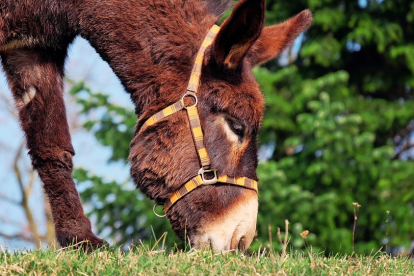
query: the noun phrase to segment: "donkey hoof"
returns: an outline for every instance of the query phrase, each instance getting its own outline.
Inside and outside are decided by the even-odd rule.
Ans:
[[[96,249],[104,247],[109,247],[108,243],[102,239],[98,238],[95,234],[90,231],[86,233],[74,235],[76,236],[72,238],[66,236],[57,234],[56,236],[59,243],[62,247],[70,247],[76,249],[80,249],[87,252],[91,252]]]
[[[109,247],[109,244],[105,241],[104,240],[99,238],[96,236],[91,232],[91,235],[85,239],[81,240],[76,247],[76,248],[81,249],[87,252],[92,252],[92,251],[100,248]]]

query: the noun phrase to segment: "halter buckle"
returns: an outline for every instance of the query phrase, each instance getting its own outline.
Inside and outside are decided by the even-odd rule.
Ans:
[[[198,97],[197,99],[196,93],[190,90],[187,90],[185,94],[183,95],[181,100],[183,104],[185,110],[186,109],[189,107],[193,107],[196,106],[198,102]],[[193,105],[189,106],[185,106],[184,102],[184,98],[189,96],[194,98],[195,102]]]
[[[203,184],[208,184],[206,185],[214,184],[218,182],[217,171],[216,169],[212,169],[206,170],[204,168],[200,168],[200,169],[198,173],[201,177],[203,181]],[[205,177],[205,173],[211,173],[211,171],[214,175],[215,176],[211,179],[206,179]]]

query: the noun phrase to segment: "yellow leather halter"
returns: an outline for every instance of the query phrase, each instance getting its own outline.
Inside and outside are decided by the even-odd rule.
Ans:
[[[258,192],[258,184],[255,180],[244,177],[230,177],[226,175],[217,174],[217,170],[211,168],[210,159],[204,144],[203,133],[197,108],[197,93],[199,85],[204,54],[206,49],[213,41],[220,28],[215,24],[209,31],[202,44],[197,54],[193,67],[186,93],[182,96],[181,100],[165,108],[148,119],[143,125],[140,132],[148,127],[153,125],[159,121],[183,109],[187,110],[189,120],[195,146],[196,147],[201,167],[196,176],[182,186],[170,196],[170,197],[164,204],[165,215],[170,207],[174,205],[179,199],[201,185],[210,185],[218,183],[225,183],[239,186],[251,189]],[[195,102],[192,106],[185,106],[184,101],[185,97],[190,97],[194,98]],[[208,179],[204,178],[206,173],[210,173],[213,177]],[[156,204],[154,207],[154,212],[157,216],[164,217],[155,213]]]

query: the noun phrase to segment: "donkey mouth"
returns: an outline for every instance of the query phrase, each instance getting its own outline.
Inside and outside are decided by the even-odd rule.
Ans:
[[[244,252],[250,245],[255,235],[256,229],[256,224],[258,208],[257,192],[246,190],[238,201],[231,205],[226,212],[218,216],[199,230],[195,236],[189,238],[195,249],[212,249],[219,252],[229,252],[239,251]]]

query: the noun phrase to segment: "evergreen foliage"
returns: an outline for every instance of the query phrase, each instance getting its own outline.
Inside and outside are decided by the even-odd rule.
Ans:
[[[269,23],[277,22],[305,8],[313,10],[315,21],[298,46],[286,54],[287,65],[276,62],[267,64],[265,68],[256,68],[255,73],[266,96],[267,110],[260,137],[261,143],[276,147],[271,157],[259,167],[261,188],[259,223],[259,236],[266,236],[268,223],[282,225],[285,218],[289,219],[298,230],[307,229],[314,234],[309,236],[311,244],[329,252],[352,252],[353,202],[358,202],[361,206],[357,222],[355,250],[360,253],[368,253],[383,246],[386,241],[386,210],[390,211],[389,230],[390,244],[401,245],[409,242],[412,232],[413,209],[412,204],[414,194],[410,184],[414,176],[412,142],[414,110],[414,74],[413,67],[414,35],[413,25],[414,7],[412,1],[308,1],[291,2],[267,1]],[[299,247],[303,245],[297,234],[292,245]]]

